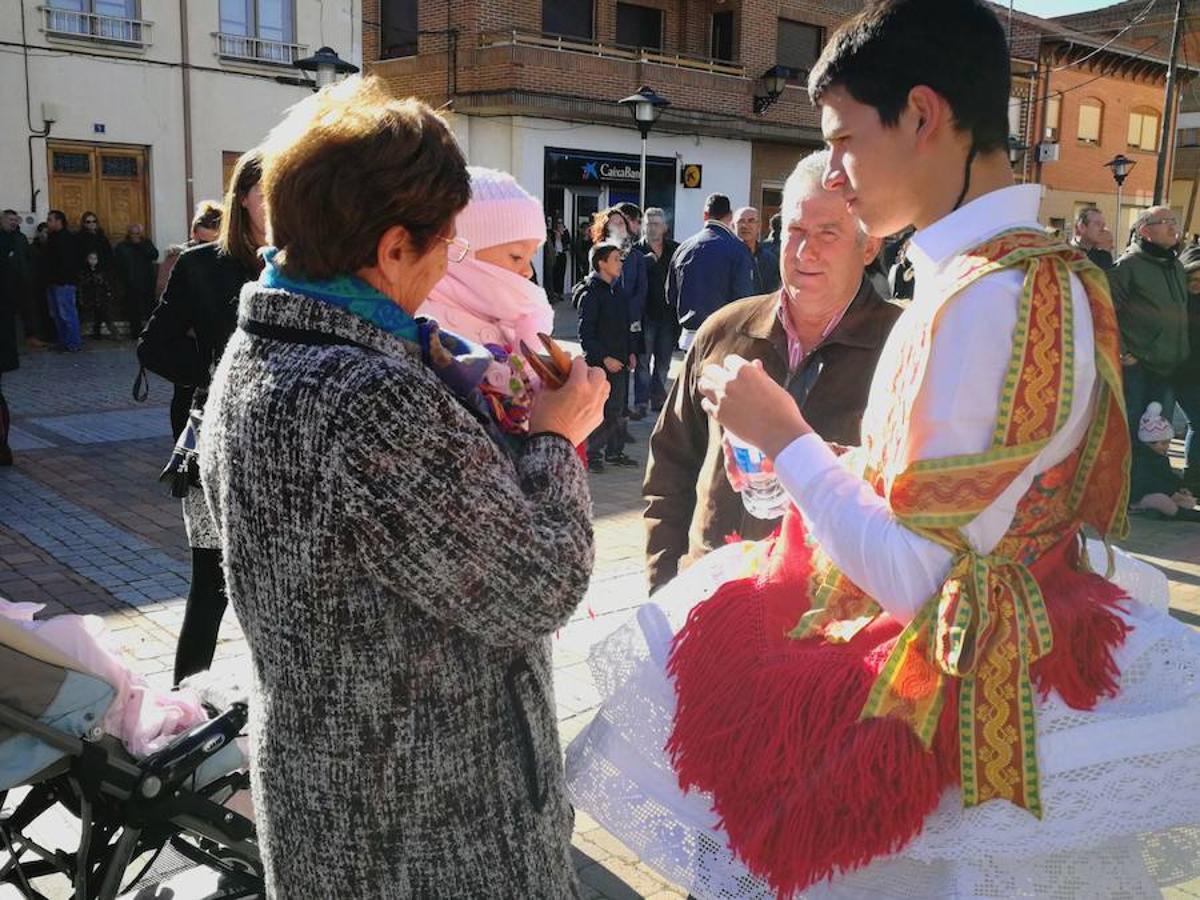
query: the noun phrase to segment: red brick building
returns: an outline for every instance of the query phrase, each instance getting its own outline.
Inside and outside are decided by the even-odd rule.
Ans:
[[[1193,235],[1200,234],[1200,85],[1195,82],[1196,69],[1200,67],[1200,19],[1184,15],[1178,62],[1183,66],[1179,92],[1178,116],[1173,131],[1175,138],[1170,170],[1173,174],[1168,184],[1170,205],[1181,213],[1184,230]],[[1158,57],[1164,57],[1169,53],[1174,11],[1174,3],[1157,3],[1150,7],[1139,0],[1127,0],[1091,12],[1059,18],[1055,21],[1072,28],[1088,32],[1094,39],[1108,40],[1119,34],[1121,42]],[[1160,107],[1162,103],[1162,80],[1156,83],[1158,98],[1151,106]]]
[[[1163,108],[1173,4],[1125,2],[1086,13],[1049,20],[1017,15],[1015,51],[1029,59],[1034,71],[1031,80],[1035,97],[1027,134],[1038,137],[1025,143],[1043,145],[1042,153],[1031,153],[1023,169],[1026,176],[1045,185],[1042,209],[1044,222],[1068,227],[1076,212],[1087,204],[1100,207],[1121,244],[1138,212],[1152,204],[1164,114],[1174,124],[1194,73],[1183,50],[1180,55],[1180,90],[1170,111]],[[1176,163],[1173,140],[1162,149],[1166,155],[1164,197],[1186,220],[1191,201],[1178,182],[1172,183],[1171,173]],[[1115,182],[1104,164],[1120,153],[1136,162],[1123,187],[1118,226]]]
[[[818,115],[807,99],[802,80],[833,28],[863,4],[854,0],[549,0],[526,2],[510,0],[364,0],[364,59],[369,70],[389,81],[397,94],[414,95],[451,111],[452,124],[471,162],[506,169],[545,201],[548,217],[563,217],[572,233],[597,205],[637,198],[640,140],[628,111],[615,103],[646,84],[670,101],[648,140],[648,204],[665,208],[678,237],[698,229],[704,196],[715,190],[729,195],[733,203],[764,207],[764,219],[777,208],[783,181],[799,158],[821,145]],[[769,87],[762,75],[779,64],[797,70],[797,76],[764,108]],[[700,166],[701,180],[696,188],[680,184],[684,166]]]

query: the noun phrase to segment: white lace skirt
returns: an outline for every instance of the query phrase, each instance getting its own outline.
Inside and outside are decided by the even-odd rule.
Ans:
[[[1053,693],[1038,708],[1038,748],[1044,816],[1042,821],[1001,800],[963,810],[958,790],[947,791],[921,834],[900,852],[807,890],[803,897],[1001,897],[1084,898],[1157,896],[1159,888],[1200,876],[1200,635],[1167,616],[1167,581],[1161,572],[1118,551],[1116,581],[1136,600],[1126,618],[1133,628],[1115,657],[1122,673],[1120,694],[1088,712],[1073,711]],[[733,857],[704,793],[682,794],[663,748],[671,727],[676,699],[664,669],[671,639],[691,608],[717,588],[742,549],[735,545],[720,549],[687,571],[639,611],[637,618],[594,647],[588,661],[604,703],[595,719],[568,747],[566,765],[572,801],[632,849],[649,866],[703,900],[766,900],[775,894]],[[1103,571],[1104,552],[1096,543],[1088,549],[1098,571]]]

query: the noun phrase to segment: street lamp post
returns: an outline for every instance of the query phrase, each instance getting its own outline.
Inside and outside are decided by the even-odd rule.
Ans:
[[[313,55],[295,61],[294,66],[300,70],[314,72],[317,91],[332,83],[338,75],[347,75],[359,72],[359,68],[348,62],[341,59],[333,49],[327,46],[322,46]]]
[[[1112,176],[1117,186],[1115,226],[1118,238],[1121,231],[1120,217],[1122,208],[1121,200],[1123,183],[1136,162],[1122,154],[1118,154],[1112,159],[1103,165],[1111,170]]]
[[[643,86],[637,93],[618,101],[619,105],[625,106],[630,110],[641,137],[641,157],[639,187],[639,206],[644,212],[646,201],[647,153],[647,141],[648,135],[664,107],[670,105],[668,100],[658,95],[649,86]]]

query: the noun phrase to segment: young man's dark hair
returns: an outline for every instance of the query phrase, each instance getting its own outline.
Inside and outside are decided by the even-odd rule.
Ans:
[[[855,101],[875,108],[884,126],[895,126],[914,86],[926,85],[944,98],[951,108],[957,127],[971,135],[974,154],[1006,149],[1009,131],[1008,108],[1011,85],[1009,50],[1004,29],[988,5],[980,0],[880,0],[839,28],[811,71],[808,83],[809,97],[815,105],[831,87],[843,87]]]
[[[601,263],[608,259],[611,254],[615,252],[620,253],[620,247],[614,243],[604,242],[593,246],[589,252],[589,264],[592,271],[597,272]]]
[[[643,216],[642,211],[637,205],[631,202],[624,202],[617,204],[617,209],[629,220],[641,220]]]
[[[730,201],[726,195],[715,193],[709,195],[706,199],[704,209],[704,213],[707,218],[723,219],[732,215],[732,209]]]
[[[64,212],[57,210],[50,210],[47,215],[47,221],[56,220],[65,228],[67,227],[67,219]]]
[[[18,215],[17,211],[13,209],[6,209],[2,211],[4,215]]]

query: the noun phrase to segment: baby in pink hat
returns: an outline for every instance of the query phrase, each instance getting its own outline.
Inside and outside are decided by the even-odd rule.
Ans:
[[[543,289],[529,280],[533,273],[532,260],[544,241],[547,229],[541,202],[522,188],[510,174],[492,169],[470,166],[472,199],[456,218],[457,235],[471,245],[466,258],[449,266],[446,274],[417,313],[437,321],[442,329],[489,348],[498,361],[487,370],[482,390],[492,401],[502,428],[511,433],[524,432],[530,398],[538,382],[519,354],[520,341],[539,349],[538,332],[551,333],[554,315]]]
[[[1139,421],[1138,440],[1132,448],[1130,501],[1132,509],[1154,511],[1165,517],[1188,521],[1200,521],[1200,511],[1196,510],[1196,499],[1182,484],[1182,478],[1171,466],[1168,454],[1174,431],[1172,424],[1162,415],[1162,404],[1152,401]]]

